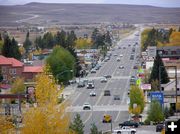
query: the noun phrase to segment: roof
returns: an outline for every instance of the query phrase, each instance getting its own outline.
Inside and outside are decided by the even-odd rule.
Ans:
[[[1,55],[0,56],[0,65],[12,65],[14,67],[22,67],[23,65],[23,63],[14,58],[8,58]]]
[[[24,73],[39,73],[43,72],[43,67],[41,66],[24,66],[23,74]]]

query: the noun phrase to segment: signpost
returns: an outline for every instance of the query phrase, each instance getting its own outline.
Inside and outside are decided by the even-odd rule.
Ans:
[[[151,101],[155,100],[159,101],[162,107],[163,107],[164,101],[164,96],[162,92],[151,92]]]

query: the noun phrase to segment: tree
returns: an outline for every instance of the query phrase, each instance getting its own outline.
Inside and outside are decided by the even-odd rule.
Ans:
[[[165,84],[169,82],[169,80],[167,72],[162,61],[161,56],[160,58],[159,54],[157,54],[156,58],[155,58],[153,66],[150,77],[149,82],[150,83],[153,81],[151,80],[156,80],[156,78],[159,82],[159,70],[160,68],[161,80],[161,84]]]
[[[12,42],[12,47],[13,57],[19,60],[21,59],[21,55],[18,45],[17,41],[13,38],[15,37],[13,37]]]
[[[155,100],[156,101],[152,101],[150,105],[150,108],[148,112],[148,118],[147,116],[148,120],[152,121],[156,123],[160,122],[164,120],[164,117],[163,112],[161,106],[159,102]]]
[[[84,129],[84,125],[81,119],[80,114],[76,114],[74,118],[74,120],[70,125],[70,129],[77,133],[78,134],[84,134],[84,130],[82,129]]]
[[[73,74],[76,72],[75,67],[75,60],[74,58],[69,51],[68,51],[62,47],[55,47],[53,50],[53,51],[50,55],[46,60],[46,63],[50,66],[53,76],[57,79],[58,79],[59,82],[66,82],[73,77],[72,74],[73,73],[69,71],[72,70],[73,70],[74,73]],[[62,75],[59,75],[60,74]]]
[[[0,32],[0,41],[2,41],[2,37]]]
[[[143,92],[138,86],[131,86],[130,93],[130,102],[129,109],[130,113],[132,113],[136,115],[137,116],[141,113],[143,112],[145,105],[144,93]]]
[[[159,89],[159,82],[156,78],[155,80],[152,80],[151,85],[151,90],[154,91],[158,91]]]
[[[166,119],[170,116],[169,109],[168,107],[165,107],[163,112],[164,114],[165,119]]]
[[[23,78],[17,77],[12,85],[11,92],[14,94],[25,93],[25,89],[24,80]]]
[[[95,28],[92,33],[91,38],[91,39],[94,44],[97,39],[98,33],[99,35],[99,30],[96,28]]]
[[[58,30],[56,37],[56,43],[61,46],[65,48],[66,48],[66,32],[63,30],[62,29],[60,33]]]
[[[7,117],[8,116],[1,115],[0,118],[0,129],[2,134],[9,133],[10,131],[8,130],[12,130],[14,127],[13,123],[12,122],[11,118]]]
[[[90,132],[91,130],[90,134],[99,134],[97,126],[96,127],[95,123],[91,124]]]
[[[24,115],[24,126],[22,129],[22,133],[30,134],[35,133],[47,133],[51,134],[55,133],[64,134],[69,133],[70,117],[69,113],[65,111],[68,105],[67,101],[63,103],[58,106],[57,105],[57,101],[58,97],[63,90],[58,90],[54,78],[50,77],[50,72],[46,72],[45,70],[50,70],[46,68],[45,67],[44,71],[43,73],[38,75],[36,79],[36,83],[35,92],[37,104],[38,104],[36,108],[32,108],[27,111]]]
[[[29,49],[32,45],[32,43],[29,38],[29,32],[27,32],[25,41],[24,41],[23,45],[26,51],[27,54]]]
[[[105,35],[105,42],[110,46],[112,46],[112,42],[110,32],[108,30],[107,33]]]

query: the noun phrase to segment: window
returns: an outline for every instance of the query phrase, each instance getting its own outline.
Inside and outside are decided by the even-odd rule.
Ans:
[[[7,80],[7,75],[3,75],[3,80]]]
[[[13,74],[16,74],[16,69],[13,69]]]
[[[9,74],[12,74],[12,70],[14,69],[9,69]]]
[[[2,67],[2,73],[6,73],[6,67]]]

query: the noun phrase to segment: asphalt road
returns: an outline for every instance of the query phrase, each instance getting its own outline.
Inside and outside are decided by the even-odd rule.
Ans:
[[[112,117],[112,127],[115,128],[117,127],[119,123],[125,121],[129,119],[128,106],[127,102],[128,98],[127,93],[130,87],[129,84],[130,77],[133,75],[135,76],[137,71],[133,69],[133,67],[136,63],[136,56],[140,54],[140,43],[139,36],[135,36],[134,32],[133,34],[129,36],[117,43],[112,52],[112,56],[108,62],[101,62],[102,66],[97,72],[93,74],[89,74],[86,79],[94,80],[95,89],[96,95],[95,97],[90,97],[89,93],[90,93],[92,89],[86,89],[86,87],[82,88],[78,88],[74,87],[75,92],[73,94],[70,99],[72,104],[68,109],[69,112],[72,112],[72,116],[73,118],[76,113],[80,113],[82,119],[85,125],[85,129],[84,130],[86,134],[88,134],[90,131],[91,124],[94,123],[97,125],[98,129],[99,130],[103,131],[107,131],[111,129],[111,124],[109,123],[102,123],[103,115],[106,114],[110,114]],[[113,77],[108,79],[107,83],[102,83],[100,82],[100,78],[105,75],[110,75]],[[83,110],[83,105],[86,101],[87,102],[92,106],[91,110]],[[133,48],[135,48],[134,59],[135,60],[130,60],[131,53]],[[111,94],[111,96],[104,96],[104,90],[110,90]],[[119,95],[120,96],[120,100],[114,100],[113,96],[115,95]],[[117,57],[121,54],[124,56],[120,57],[120,62],[117,61]],[[124,66],[124,69],[119,69],[120,65]],[[138,41],[138,45],[133,45]],[[118,56],[114,56],[114,54],[117,54]],[[118,48],[120,45],[121,49]]]

